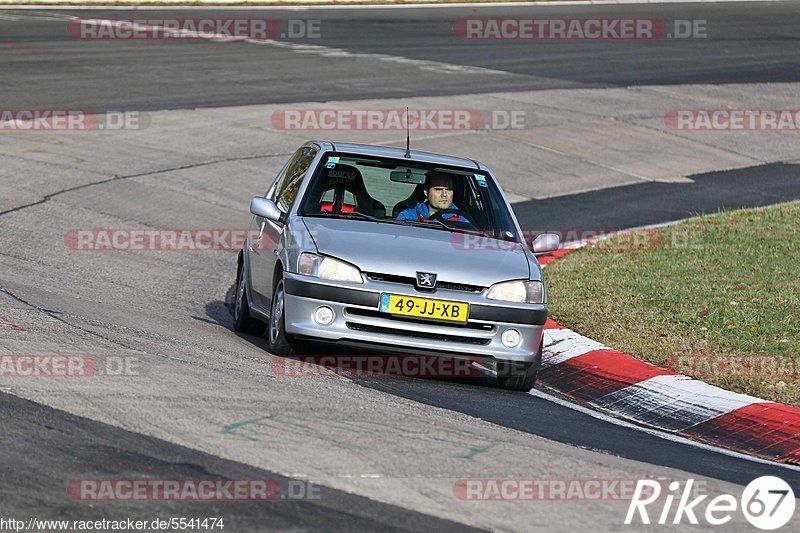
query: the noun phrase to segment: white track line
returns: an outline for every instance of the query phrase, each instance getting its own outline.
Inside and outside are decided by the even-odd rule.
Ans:
[[[152,25],[131,21],[96,18],[84,19],[77,17],[71,17],[72,22],[79,24],[83,23],[114,28],[123,28],[127,30],[154,30],[180,38],[204,39],[213,42],[244,42],[287,49],[296,53],[315,54],[324,57],[355,59],[374,59],[384,62],[412,66],[424,71],[429,71],[444,74],[492,75],[515,75],[509,72],[472,66],[445,63],[436,61],[415,59],[384,54],[351,52],[344,49],[325,46],[277,41],[270,39],[257,39],[233,36],[215,33],[184,30],[177,30],[156,24]]]
[[[376,59],[383,62],[414,66],[421,70],[449,74],[505,75],[513,75],[513,73],[499,70],[427,60],[422,60],[384,54],[352,52],[344,49],[324,46],[269,40],[245,39],[245,42],[289,49],[298,53],[315,54],[325,57],[329,57],[353,59]]]

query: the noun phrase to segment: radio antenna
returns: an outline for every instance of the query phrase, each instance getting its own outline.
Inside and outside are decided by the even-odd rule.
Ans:
[[[407,134],[406,152],[404,156],[406,158],[411,158],[410,149],[410,139],[409,114],[409,109],[407,106],[406,111],[406,117],[405,115],[406,120]]]

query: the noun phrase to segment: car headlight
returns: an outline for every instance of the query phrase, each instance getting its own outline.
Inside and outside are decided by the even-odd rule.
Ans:
[[[326,256],[322,256],[312,253],[305,252],[300,255],[298,265],[298,272],[303,275],[313,276],[322,279],[337,281],[344,281],[358,283],[363,283],[363,279],[360,270],[356,267],[348,263]]]
[[[524,281],[518,280],[514,281],[503,282],[492,285],[486,295],[486,299],[522,303],[540,304],[545,303],[544,287],[542,282],[538,281]]]

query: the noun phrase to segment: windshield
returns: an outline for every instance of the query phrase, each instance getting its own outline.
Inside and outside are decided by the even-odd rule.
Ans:
[[[395,159],[339,153],[331,153],[326,156],[313,176],[299,208],[299,214],[305,216],[334,217],[402,224],[421,225],[452,231],[474,231],[509,238],[517,233],[510,212],[490,174],[474,169],[454,167]]]

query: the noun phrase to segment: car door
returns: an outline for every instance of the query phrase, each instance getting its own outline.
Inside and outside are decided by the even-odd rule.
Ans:
[[[254,301],[261,307],[269,309],[271,304],[271,299],[274,269],[284,241],[283,236],[288,227],[282,222],[275,222],[256,215],[253,220],[254,231],[258,236],[255,241],[251,255],[251,281]],[[285,214],[289,212],[296,199],[298,190],[310,166],[317,154],[317,149],[310,147],[303,147],[298,150],[286,166],[283,172],[277,179],[274,186],[268,192],[267,197],[275,202],[280,210]]]

